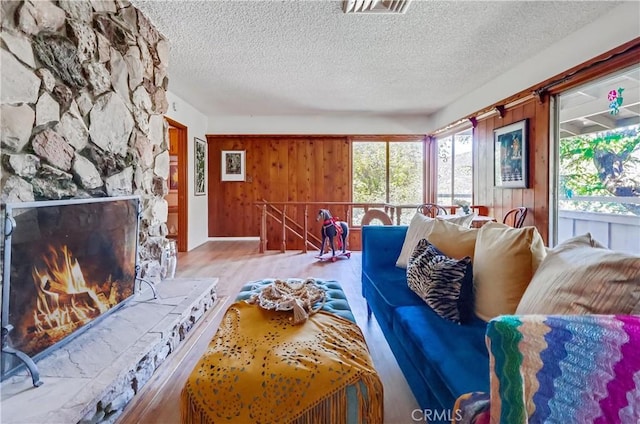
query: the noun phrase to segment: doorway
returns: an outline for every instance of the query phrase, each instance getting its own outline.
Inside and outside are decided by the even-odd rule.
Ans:
[[[182,124],[167,117],[165,118],[169,126],[169,150],[170,160],[169,193],[165,198],[169,204],[169,211],[167,225],[169,231],[168,238],[172,238],[176,240],[177,248],[179,252],[187,252],[188,231],[187,172],[188,161],[187,142],[187,127]]]

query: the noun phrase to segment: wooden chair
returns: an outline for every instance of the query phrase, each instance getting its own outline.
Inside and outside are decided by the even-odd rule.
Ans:
[[[527,214],[527,207],[517,207],[508,211],[505,215],[503,219],[503,223],[511,226],[515,228],[520,228],[522,227]]]
[[[447,210],[443,207],[439,205],[432,203],[427,203],[421,205],[417,207],[417,211],[422,214],[429,217],[433,218],[438,215],[448,215]]]

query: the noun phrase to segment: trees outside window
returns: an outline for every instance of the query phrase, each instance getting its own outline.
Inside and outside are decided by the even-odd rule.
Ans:
[[[640,197],[640,125],[633,126],[578,136],[562,138],[559,143],[560,171],[560,186],[561,208],[571,210],[640,215],[640,203],[630,202]],[[594,200],[587,199],[575,201],[570,200],[590,195]],[[631,198],[629,203],[622,202],[620,198]]]
[[[422,140],[394,141],[363,141],[352,142],[353,182],[353,203],[387,203],[396,205],[407,204],[422,204],[424,197],[424,145]],[[352,225],[359,225],[364,215],[364,208],[354,208],[352,215]],[[410,214],[403,214],[401,222],[408,223],[411,218]]]
[[[468,129],[446,137],[438,138],[438,160],[437,203],[443,205],[454,205],[463,202],[472,203],[473,195],[473,167],[472,144],[472,129]]]

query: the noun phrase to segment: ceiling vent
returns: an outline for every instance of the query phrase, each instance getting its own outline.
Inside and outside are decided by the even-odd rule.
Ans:
[[[343,0],[343,7],[344,13],[355,14],[386,13],[401,14],[405,13],[411,0]]]

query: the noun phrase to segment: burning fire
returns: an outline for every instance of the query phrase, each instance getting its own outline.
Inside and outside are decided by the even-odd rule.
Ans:
[[[48,252],[42,256],[44,267],[33,266],[32,274],[37,293],[36,308],[33,312],[34,323],[36,332],[41,332],[58,329],[65,327],[75,328],[83,325],[105,312],[117,302],[112,302],[117,298],[114,285],[110,284],[110,294],[108,298],[102,293],[97,293],[88,285],[79,263],[72,255],[67,246],[63,246],[58,250],[49,245]]]

